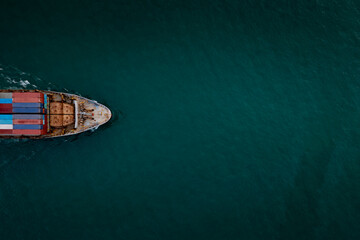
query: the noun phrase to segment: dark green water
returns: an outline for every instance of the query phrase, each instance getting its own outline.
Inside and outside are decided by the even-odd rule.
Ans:
[[[36,88],[70,92],[94,99],[110,107],[115,115],[111,123],[92,132],[69,138],[35,141],[0,140],[0,239],[142,239],[220,239],[360,239],[360,2],[348,0],[286,1],[154,1],[39,1],[0,2],[0,88]]]

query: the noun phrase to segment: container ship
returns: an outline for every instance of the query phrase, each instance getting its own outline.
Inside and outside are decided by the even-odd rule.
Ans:
[[[35,90],[0,90],[0,138],[21,138],[40,139],[67,136],[81,133],[88,130],[94,129],[107,122],[111,119],[111,111],[105,106],[95,101],[77,95],[59,92]]]

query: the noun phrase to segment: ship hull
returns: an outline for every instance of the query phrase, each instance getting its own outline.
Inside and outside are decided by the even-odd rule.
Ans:
[[[91,130],[95,129],[109,121],[112,116],[110,109],[96,101],[73,94],[53,91],[29,90],[0,90],[0,119],[3,118],[2,123],[11,123],[9,124],[0,124],[0,138],[29,139],[38,139],[55,138],[76,135]],[[41,120],[29,119],[30,117],[41,118],[42,123],[37,125],[32,124]],[[27,120],[19,120],[20,116]],[[42,130],[30,130],[34,128]],[[40,94],[38,98],[36,94]]]

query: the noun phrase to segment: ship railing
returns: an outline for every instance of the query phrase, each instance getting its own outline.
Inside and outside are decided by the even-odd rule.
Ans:
[[[75,127],[73,128],[77,129],[78,125],[78,118],[79,110],[78,103],[75,99],[74,101],[75,111]]]

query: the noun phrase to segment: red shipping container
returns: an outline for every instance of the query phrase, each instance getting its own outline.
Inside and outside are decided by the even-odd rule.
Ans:
[[[10,109],[11,108],[12,110],[12,104],[0,104],[0,109]]]
[[[42,93],[30,92],[14,92],[12,95],[13,98],[39,98],[43,97],[43,94]]]
[[[47,134],[48,130],[47,127],[48,129],[47,122],[47,115],[44,115],[45,118],[44,119],[45,122],[44,123],[42,133],[43,135]]]
[[[21,129],[15,129],[11,131],[14,133],[12,134],[21,135],[40,135],[42,134],[42,130],[33,130],[25,129],[27,130]]]
[[[0,113],[7,113],[11,114],[12,112],[12,108],[0,108]]]
[[[8,129],[0,129],[0,134],[6,134],[7,135],[12,134],[12,131],[14,130]]]
[[[42,98],[13,98],[13,103],[43,103],[44,101],[44,99]]]
[[[13,122],[13,124],[26,124],[41,125],[43,124],[43,120],[41,119],[42,120],[38,119],[14,119]]]

